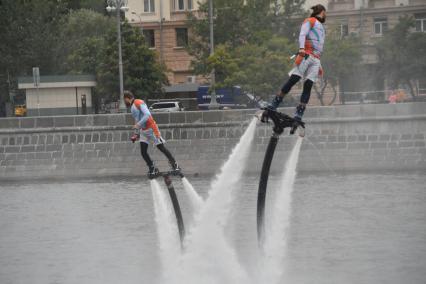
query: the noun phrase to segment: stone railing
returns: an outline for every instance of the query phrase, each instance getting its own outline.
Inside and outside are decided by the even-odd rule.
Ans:
[[[145,175],[146,168],[139,152],[139,145],[129,142],[133,121],[129,114],[111,115],[69,116],[0,119],[0,179],[38,178],[53,177],[97,177],[113,175]],[[311,107],[306,112],[307,133],[302,149],[299,167],[300,172],[326,172],[330,171],[347,172],[360,171],[415,170],[424,171],[426,167],[426,103],[408,103],[392,105],[364,105],[321,107]],[[166,113],[154,114],[169,148],[175,155],[187,174],[212,174],[218,171],[239,139],[248,123],[253,117],[255,110],[217,111]],[[271,132],[270,125],[258,125],[248,168],[248,173],[258,173]],[[295,138],[287,135],[283,135],[278,146],[273,168],[274,172],[280,171]],[[164,157],[150,146],[154,158],[160,168],[168,167]],[[294,109],[282,109],[287,113],[292,113]]]

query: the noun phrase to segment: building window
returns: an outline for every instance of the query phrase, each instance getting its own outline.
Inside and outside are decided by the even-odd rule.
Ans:
[[[380,36],[381,36],[386,32],[388,27],[387,24],[387,18],[375,18],[374,21],[374,34]]]
[[[173,5],[174,11],[179,11],[192,10],[193,8],[193,0],[173,0]]]
[[[188,29],[186,28],[176,28],[176,46],[179,47],[184,47],[188,46]]]
[[[340,26],[340,38],[344,38],[344,37],[348,36],[349,32],[348,28],[348,24],[346,23],[341,23]]]
[[[177,11],[184,11],[185,9],[184,0],[174,0],[174,10]]]
[[[415,28],[417,32],[426,32],[426,14],[422,14],[424,15],[416,15],[415,18]]]
[[[155,0],[144,0],[144,12],[149,13],[155,12]]]
[[[155,34],[154,30],[143,30],[144,37],[147,45],[148,47],[153,48],[155,47]]]

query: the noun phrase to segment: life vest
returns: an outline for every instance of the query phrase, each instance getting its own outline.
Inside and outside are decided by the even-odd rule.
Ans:
[[[156,136],[159,137],[160,135],[159,129],[156,122],[155,121],[151,114],[150,115],[145,125],[147,127],[142,128],[142,130],[147,130],[151,128]],[[135,99],[133,102],[134,105],[141,111],[142,111],[141,106],[146,103],[143,100],[139,99]]]

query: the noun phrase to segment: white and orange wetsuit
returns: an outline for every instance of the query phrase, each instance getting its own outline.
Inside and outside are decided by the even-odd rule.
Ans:
[[[296,60],[296,66],[290,71],[289,75],[296,75],[305,79],[309,79],[313,82],[317,81],[319,75],[322,75],[322,71],[320,59],[324,44],[325,38],[325,30],[323,24],[319,20],[314,17],[310,17],[305,20],[302,25],[299,36],[299,48],[304,48],[305,52],[309,55],[307,58],[303,58],[303,60]]]
[[[161,136],[160,132],[157,125],[150,112],[145,102],[139,99],[135,99],[132,104],[131,109],[131,113],[136,123],[140,130],[140,142],[143,142],[147,144],[152,143],[155,145],[163,144],[165,141]]]

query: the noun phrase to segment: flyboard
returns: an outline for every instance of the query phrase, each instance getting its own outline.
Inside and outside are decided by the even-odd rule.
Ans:
[[[176,218],[181,244],[183,244],[185,233],[184,223],[179,203],[172,181],[171,176],[177,176],[184,179],[184,176],[180,169],[175,171],[157,172],[154,174],[148,174],[148,178],[152,180],[158,178],[163,177],[165,183],[168,190],[169,194],[174,210]],[[131,135],[130,139],[134,144],[140,138],[139,133],[136,131]]]
[[[302,120],[297,120],[283,113],[266,108],[265,108],[255,114],[262,122],[267,123],[271,120],[274,124],[273,128],[273,132],[270,138],[265,155],[262,167],[258,190],[257,209],[257,228],[258,242],[260,246],[263,244],[265,229],[264,221],[265,203],[269,174],[271,165],[277,144],[281,134],[283,134],[285,128],[290,128],[290,133],[291,135],[295,133],[298,128],[299,136],[303,137],[304,135],[305,124]]]
[[[170,198],[173,206],[176,218],[181,243],[183,243],[185,235],[185,231],[183,219],[180,206],[172,181],[172,176],[177,176],[181,178],[185,177],[184,176],[181,171],[169,171],[167,172],[159,172],[154,175],[148,175],[149,180],[150,179],[156,179],[161,177],[163,178],[169,193]]]

